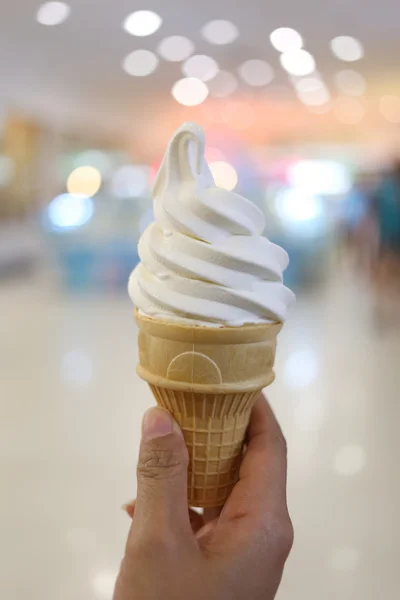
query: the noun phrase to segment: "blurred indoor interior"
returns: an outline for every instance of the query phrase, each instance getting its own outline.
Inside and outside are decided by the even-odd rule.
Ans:
[[[119,507],[136,494],[135,475],[141,416],[154,401],[148,388],[136,375],[136,329],[126,288],[128,276],[137,262],[137,237],[152,220],[151,184],[170,135],[183,120],[197,121],[207,133],[207,157],[217,185],[243,193],[267,213],[267,236],[283,246],[292,258],[285,281],[296,292],[297,302],[280,337],[275,383],[267,392],[289,443],[289,503],[297,537],[277,600],[397,600],[399,596],[399,458],[400,314],[400,144],[399,9],[397,0],[266,2],[132,0],[48,2],[26,0],[0,4],[0,469],[1,475],[0,597],[6,600],[110,600],[130,521]]]

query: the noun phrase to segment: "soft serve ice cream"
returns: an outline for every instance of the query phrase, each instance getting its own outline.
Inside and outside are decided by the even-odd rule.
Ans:
[[[139,243],[140,264],[134,269],[129,282],[129,294],[140,313],[156,319],[171,320],[185,324],[208,326],[241,326],[247,324],[285,321],[288,308],[295,296],[283,283],[283,272],[288,264],[288,256],[285,251],[262,236],[265,225],[264,215],[258,207],[239,194],[216,187],[210,170],[204,158],[205,142],[202,129],[194,123],[185,123],[175,133],[170,141],[153,187],[155,221],[144,232]]]

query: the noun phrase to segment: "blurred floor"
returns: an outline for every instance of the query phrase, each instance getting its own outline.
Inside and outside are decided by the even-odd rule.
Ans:
[[[141,415],[152,402],[151,393],[136,375],[136,334],[128,298],[68,297],[56,294],[46,280],[31,280],[0,286],[0,470],[2,474],[1,523],[3,553],[0,569],[0,595],[8,600],[73,600],[111,600],[113,584],[130,523],[119,507],[135,495],[135,472]],[[397,566],[400,556],[398,542],[400,494],[397,430],[399,420],[400,350],[399,329],[391,328],[382,334],[374,326],[372,304],[368,291],[343,276],[332,280],[323,290],[302,294],[280,339],[276,381],[268,393],[289,442],[289,501],[296,532],[296,541],[277,600],[395,600],[398,596]]]

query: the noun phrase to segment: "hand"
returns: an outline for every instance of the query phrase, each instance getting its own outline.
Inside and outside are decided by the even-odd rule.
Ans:
[[[282,576],[284,564],[292,546],[293,531],[286,503],[286,444],[278,424],[266,400],[260,395],[254,407],[248,432],[247,448],[241,467],[239,480],[221,512],[209,520],[207,512],[204,517],[187,509],[187,478],[188,456],[181,431],[169,413],[160,408],[149,409],[144,418],[138,469],[138,494],[136,502],[129,505],[126,510],[133,518],[123,561],[116,585],[114,600],[239,600],[273,600]]]

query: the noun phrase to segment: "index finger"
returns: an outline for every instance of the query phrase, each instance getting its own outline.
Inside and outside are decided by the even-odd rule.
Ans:
[[[234,488],[223,510],[221,517],[228,520],[249,515],[253,515],[262,513],[268,515],[274,514],[278,516],[287,512],[286,491],[287,467],[287,459],[286,442],[275,416],[264,396],[260,394],[253,409],[249,426],[247,448],[240,469],[239,481]]]

